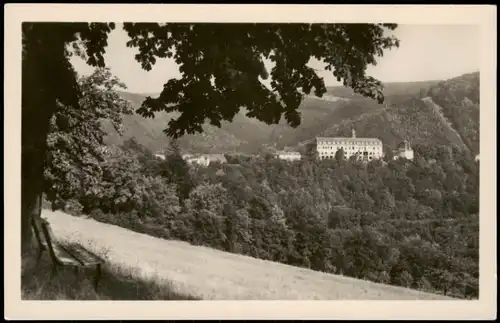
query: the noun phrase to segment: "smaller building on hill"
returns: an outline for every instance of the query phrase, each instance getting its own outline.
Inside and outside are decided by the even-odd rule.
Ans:
[[[406,140],[399,144],[397,148],[394,152],[394,159],[404,158],[409,160],[413,160],[414,156],[414,152],[408,140]]]
[[[182,155],[182,157],[188,164],[192,165],[196,165],[203,166],[207,167],[210,163],[209,158],[204,155],[199,155],[186,154]]]
[[[217,162],[222,164],[227,163],[227,160],[224,154],[210,154],[206,155],[208,158],[210,163],[215,163]]]
[[[276,157],[282,160],[293,161],[299,160],[301,159],[301,155],[300,152],[294,151],[280,151],[276,152]]]
[[[166,159],[165,155],[160,153],[156,153],[153,155],[157,158],[164,160]]]
[[[185,154],[181,156],[188,164],[193,165],[197,165],[207,167],[212,163],[218,162],[221,163],[226,163],[227,161],[224,155],[222,154],[199,154],[195,155],[191,154]]]

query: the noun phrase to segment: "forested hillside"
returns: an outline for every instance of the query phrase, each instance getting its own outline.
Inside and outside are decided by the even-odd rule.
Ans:
[[[89,213],[96,219],[167,239],[175,239],[254,257],[368,280],[461,297],[478,297],[479,191],[479,165],[469,152],[440,145],[415,145],[416,159],[412,161],[397,160],[385,164],[379,161],[363,164],[352,161],[295,162],[290,163],[277,160],[229,158],[229,164],[214,164],[207,168],[189,168],[180,157],[178,150],[173,150],[165,161],[155,159],[150,151],[130,140],[122,149],[111,152],[102,166],[103,179],[90,188],[72,196],[70,208]]]
[[[298,128],[292,128],[283,121],[276,125],[269,125],[246,116],[244,111],[239,112],[231,123],[223,123],[221,129],[207,124],[203,134],[185,136],[179,140],[182,151],[206,153],[234,152],[255,153],[262,151],[263,145],[274,146],[277,150],[288,146],[293,148],[318,136],[349,135],[352,127],[356,128],[359,136],[379,137],[389,150],[406,138],[415,143],[430,143],[445,144],[468,149],[477,154],[479,150],[479,73],[472,73],[445,81],[390,83],[385,85],[386,104],[381,105],[372,100],[353,94],[352,90],[341,87],[328,88],[328,98],[332,96],[344,99],[334,101],[307,96],[300,106],[302,121]],[[179,115],[173,114],[158,113],[154,119],[147,119],[135,114],[124,117],[124,138],[120,137],[109,125],[107,143],[122,144],[124,139],[135,137],[138,142],[154,151],[168,147],[169,143],[162,131],[170,119]],[[131,101],[134,108],[138,108],[144,99],[144,95],[121,92],[122,97]]]
[[[474,153],[479,153],[479,130],[480,92],[479,73],[471,73],[439,83],[431,87],[423,94],[432,99],[433,102],[441,107],[443,114],[460,136],[466,146]]]

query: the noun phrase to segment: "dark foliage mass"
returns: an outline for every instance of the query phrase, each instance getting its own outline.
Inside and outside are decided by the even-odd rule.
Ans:
[[[300,114],[297,110],[302,100],[301,89],[307,94],[312,93],[321,97],[326,91],[324,81],[308,64],[311,58],[326,62],[326,69],[356,93],[384,102],[381,82],[365,74],[367,66],[376,63],[376,58],[383,55],[384,50],[399,46],[399,40],[385,33],[396,28],[396,24],[233,24],[230,29],[224,24],[187,24],[125,23],[124,28],[131,39],[126,45],[140,49],[136,57],[145,70],[150,70],[158,58],[173,58],[180,67],[182,78],[168,80],[158,98],[147,98],[137,112],[146,117],[154,117],[154,113],[160,111],[182,113],[178,118],[170,120],[165,131],[168,135],[175,138],[202,131],[206,118],[215,126],[220,127],[222,121],[231,121],[243,106],[248,110],[247,115],[268,124],[278,124],[283,115],[288,125],[296,128],[301,122]],[[264,66],[263,58],[270,59],[275,65],[269,73]],[[265,87],[259,80],[271,77],[271,90]]]
[[[45,161],[45,172],[44,191],[54,205],[63,204],[77,195],[80,199],[94,200],[100,193],[99,183],[102,179],[103,174],[101,164],[105,159],[107,149],[104,143],[105,132],[101,124],[102,120],[106,120],[116,132],[121,133],[123,116],[132,114],[131,104],[119,96],[115,89],[126,87],[117,78],[112,76],[109,69],[98,69],[88,77],[79,77],[77,83],[83,95],[79,98],[79,109],[58,102],[58,111],[50,119],[50,130],[47,140],[47,153]]]

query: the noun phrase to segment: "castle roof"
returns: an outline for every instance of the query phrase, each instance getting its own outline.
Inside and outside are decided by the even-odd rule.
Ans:
[[[357,142],[369,144],[374,144],[381,145],[382,143],[381,139],[375,138],[368,138],[348,137],[316,137],[317,142],[319,143],[335,141],[343,141],[348,143],[346,144],[352,144],[355,142]]]

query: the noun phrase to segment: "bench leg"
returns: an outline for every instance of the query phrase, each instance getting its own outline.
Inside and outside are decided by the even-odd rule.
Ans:
[[[54,263],[52,267],[52,269],[50,279],[51,280],[56,276],[58,269],[58,265]]]
[[[76,266],[74,266],[74,268],[75,278],[78,283],[79,280],[79,268]]]
[[[36,267],[40,266],[39,265],[39,263],[43,255],[44,250],[43,249],[39,249],[36,262]]]
[[[97,264],[96,267],[96,271],[94,281],[94,288],[96,292],[98,288],[98,284],[101,277],[101,273],[102,269],[101,268],[101,264]]]

